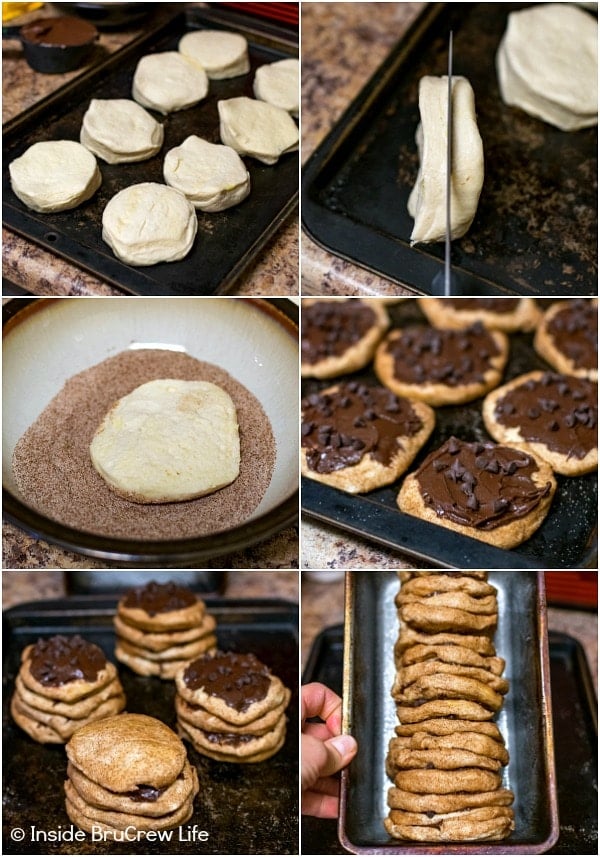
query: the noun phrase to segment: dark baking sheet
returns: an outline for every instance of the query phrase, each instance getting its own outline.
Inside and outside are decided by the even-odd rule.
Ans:
[[[305,166],[302,187],[302,214],[304,230],[318,243],[334,253],[424,294],[439,294],[433,280],[443,270],[444,244],[409,246],[413,222],[405,206],[416,177],[418,158],[414,136],[418,121],[418,82],[423,75],[446,75],[448,35],[451,28],[454,35],[454,74],[467,76],[473,87],[485,158],[485,179],[476,217],[467,235],[452,244],[454,294],[593,295],[597,294],[597,128],[564,133],[501,102],[493,60],[510,11],[530,4],[488,3],[430,4],[381,66]]]
[[[37,745],[10,720],[9,705],[22,649],[43,635],[80,633],[101,647],[113,662],[114,636],[112,624],[117,598],[82,596],[20,605],[3,613],[3,694],[4,854],[194,854],[203,853],[226,854],[295,854],[298,850],[298,667],[297,606],[281,600],[205,598],[207,606],[217,620],[218,643],[221,648],[255,653],[293,691],[288,713],[288,732],[284,748],[265,763],[239,765],[217,762],[197,754],[186,742],[189,759],[198,769],[200,789],[192,819],[182,829],[194,824],[210,834],[208,843],[179,841],[177,832],[168,843],[93,843],[90,836],[84,843],[32,843],[29,829],[56,830],[71,827],[64,806],[63,782],[66,774],[66,757],[63,746]],[[174,728],[174,683],[138,676],[120,664],[119,671],[127,698],[127,710],[157,717]],[[25,828],[25,838],[17,843],[10,841],[11,830]]]
[[[501,550],[469,537],[400,512],[395,502],[401,479],[389,486],[361,495],[351,495],[306,478],[302,479],[301,493],[303,513],[409,555],[428,566],[450,566],[460,568],[562,568],[597,567],[597,523],[598,517],[597,472],[579,477],[556,476],[558,487],[547,517],[542,525],[530,539],[511,551]],[[408,471],[413,472],[424,458],[452,435],[470,441],[490,441],[481,416],[482,398],[464,405],[436,408],[436,425],[431,437]],[[516,334],[510,336],[510,353],[504,377],[505,382],[527,371],[551,368],[533,351],[532,334]],[[388,308],[393,328],[425,320],[416,301],[409,300]],[[333,380],[321,381],[303,379],[302,396],[332,384]],[[363,371],[336,379],[342,381],[351,377],[378,384],[378,380],[369,366]]]
[[[579,642],[566,634],[550,631],[549,638],[551,685],[553,689],[552,700],[560,828],[559,841],[546,853],[559,854],[597,854],[597,702],[587,660]],[[315,640],[303,674],[303,683],[314,681],[323,682],[341,696],[343,661],[343,624],[326,628]],[[302,854],[343,854],[348,853],[339,843],[335,821],[302,816]]]
[[[230,9],[188,8],[149,32],[4,126],[3,155],[3,223],[12,229],[126,291],[147,296],[164,295],[213,295],[227,291],[297,205],[298,187],[298,153],[285,154],[276,165],[267,166],[251,158],[244,159],[253,185],[249,197],[241,204],[223,212],[210,214],[198,212],[198,232],[193,248],[183,261],[136,268],[119,261],[101,237],[101,215],[111,197],[128,185],[146,181],[164,183],[162,168],[165,153],[192,133],[219,143],[218,100],[244,95],[253,97],[252,83],[257,66],[297,54],[297,40],[286,27],[254,19]],[[211,80],[207,98],[195,107],[163,116],[153,113],[165,126],[164,146],[156,156],[140,163],[110,165],[98,160],[104,183],[90,201],[70,211],[42,215],[28,209],[12,192],[7,165],[35,142],[52,139],[78,139],[82,119],[91,98],[130,98],[133,73],[140,57],[148,53],[176,50],[179,39],[188,30],[208,27],[238,31],[248,38],[251,70],[247,75],[220,81]]]
[[[510,754],[510,763],[503,771],[503,785],[514,792],[515,831],[503,842],[445,844],[444,854],[521,854],[543,853],[557,841],[558,829],[550,697],[546,615],[543,572],[492,571],[489,578],[498,591],[498,625],[495,635],[496,651],[506,662],[505,675],[512,685],[496,718]],[[390,839],[381,822],[387,811],[387,792],[390,782],[385,773],[385,761],[389,741],[397,724],[396,707],[390,693],[395,673],[393,650],[399,629],[394,598],[399,588],[398,576],[393,572],[350,572],[346,577],[344,668],[344,724],[357,739],[360,749],[351,766],[342,773],[339,828],[340,841],[353,853],[414,854],[436,853],[440,846],[429,843],[408,843]]]

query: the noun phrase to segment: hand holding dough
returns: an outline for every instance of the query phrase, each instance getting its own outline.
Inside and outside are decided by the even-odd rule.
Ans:
[[[415,134],[420,157],[420,164],[416,182],[408,200],[408,211],[415,220],[410,244],[443,241],[445,237],[446,219],[447,102],[448,78],[427,76],[421,79],[419,89],[419,106],[421,121]],[[451,195],[451,239],[459,238],[467,232],[475,216],[484,176],[483,147],[476,122],[474,94],[468,79],[454,76],[452,90],[453,122]]]

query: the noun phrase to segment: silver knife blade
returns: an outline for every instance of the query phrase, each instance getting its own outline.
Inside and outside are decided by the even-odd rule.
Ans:
[[[447,126],[446,203],[445,259],[444,268],[444,290],[445,296],[451,296],[451,181],[452,159],[452,129],[453,125],[452,106],[452,81],[453,59],[453,31],[449,32],[448,71]]]

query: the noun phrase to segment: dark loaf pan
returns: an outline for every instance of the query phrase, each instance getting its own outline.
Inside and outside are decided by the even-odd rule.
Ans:
[[[454,32],[454,74],[467,76],[474,89],[479,128],[484,144],[485,179],[475,220],[466,236],[452,243],[454,295],[596,295],[597,287],[597,128],[567,134],[501,102],[496,76],[494,57],[510,12],[529,4],[495,3],[430,3],[370,80],[305,166],[302,187],[302,224],[310,237],[329,251],[422,294],[440,294],[440,285],[432,282],[443,270],[444,244],[409,246],[413,222],[405,206],[417,175],[418,157],[414,136],[418,121],[418,82],[423,75],[446,75],[449,30]]]
[[[392,485],[361,495],[351,495],[306,478],[301,481],[302,510],[306,514],[415,558],[426,567],[431,565],[461,568],[597,568],[598,481],[596,472],[579,477],[556,476],[558,487],[545,521],[529,540],[510,551],[499,549],[458,533],[400,512],[396,504],[396,499],[403,477]],[[430,438],[407,472],[413,472],[424,458],[452,435],[470,441],[490,441],[481,413],[482,398],[463,405],[435,408],[436,426]],[[510,352],[502,383],[529,371],[551,368],[533,351],[532,334],[514,334],[509,337]],[[416,301],[409,300],[388,308],[393,328],[425,320]],[[371,383],[379,383],[371,367],[359,372],[328,381],[302,380],[302,396],[352,377]]]
[[[20,605],[3,612],[3,694],[4,854],[93,854],[271,854],[298,853],[298,606],[282,600],[205,598],[207,608],[216,617],[219,648],[254,653],[292,690],[286,741],[281,751],[264,763],[239,765],[217,762],[198,754],[186,743],[188,757],[198,770],[201,790],[194,803],[194,814],[186,826],[195,824],[209,833],[208,843],[179,841],[177,830],[168,843],[93,843],[89,835],[84,843],[34,843],[28,831],[33,825],[39,830],[57,830],[71,827],[64,806],[63,782],[66,776],[66,757],[63,746],[37,744],[13,723],[8,710],[23,647],[46,635],[79,633],[102,648],[109,659],[115,662],[113,621],[117,597],[82,596]],[[127,711],[152,715],[175,728],[174,683],[138,676],[116,661],[127,699]],[[24,840],[11,842],[11,830],[25,828]]]
[[[198,233],[191,252],[182,261],[143,267],[130,266],[118,260],[101,237],[103,209],[117,192],[132,184],[149,181],[164,184],[162,169],[165,153],[193,133],[212,142],[220,142],[217,100],[245,95],[253,98],[252,83],[257,66],[297,55],[297,45],[288,29],[270,22],[261,22],[230,9],[190,8],[154,28],[4,126],[3,155],[3,221],[6,226],[127,292],[146,296],[211,295],[226,292],[296,207],[298,194],[298,155],[293,153],[283,156],[277,164],[270,167],[250,158],[244,160],[251,177],[251,193],[243,203],[223,212],[209,214],[198,211]],[[91,200],[72,210],[43,215],[28,209],[12,192],[7,165],[37,141],[57,139],[79,140],[81,122],[91,98],[130,98],[133,74],[139,58],[149,53],[175,50],[183,33],[200,28],[235,30],[248,38],[251,71],[243,76],[221,81],[210,80],[208,96],[196,106],[164,116],[153,114],[165,126],[165,140],[161,151],[153,158],[138,163],[110,165],[98,160],[104,182]]]
[[[350,852],[372,854],[526,854],[543,853],[555,843],[559,833],[556,790],[545,597],[543,572],[490,572],[489,580],[498,590],[498,626],[495,636],[496,652],[506,660],[505,675],[512,686],[496,719],[510,754],[510,763],[503,771],[503,785],[514,791],[515,830],[507,840],[495,843],[409,843],[391,839],[381,823],[387,812],[387,791],[391,784],[385,773],[387,746],[397,724],[395,705],[390,693],[395,673],[393,649],[399,630],[394,597],[400,588],[396,572],[346,572],[346,585],[343,695],[344,699],[344,728],[356,737],[360,749],[355,761],[342,773],[339,826],[340,841]]]
[[[560,835],[556,844],[545,853],[554,854],[597,854],[597,700],[589,667],[582,645],[572,636],[549,630],[549,642],[553,721],[555,740],[555,757],[560,825]],[[338,694],[342,692],[343,649],[343,624],[326,627],[314,641],[302,678],[303,683],[314,681],[324,682]],[[302,816],[302,854],[347,854],[339,842],[335,821]]]

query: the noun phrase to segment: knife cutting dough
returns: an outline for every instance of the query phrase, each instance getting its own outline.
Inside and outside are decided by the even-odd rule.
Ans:
[[[444,241],[446,226],[446,186],[448,77],[424,76],[419,84],[419,108],[421,119],[416,134],[420,163],[417,179],[408,201],[408,211],[415,221],[410,239],[411,244]],[[461,238],[468,230],[475,216],[484,177],[483,145],[477,126],[473,88],[466,78],[458,76],[452,79],[452,108],[453,114],[451,201],[451,239]]]

